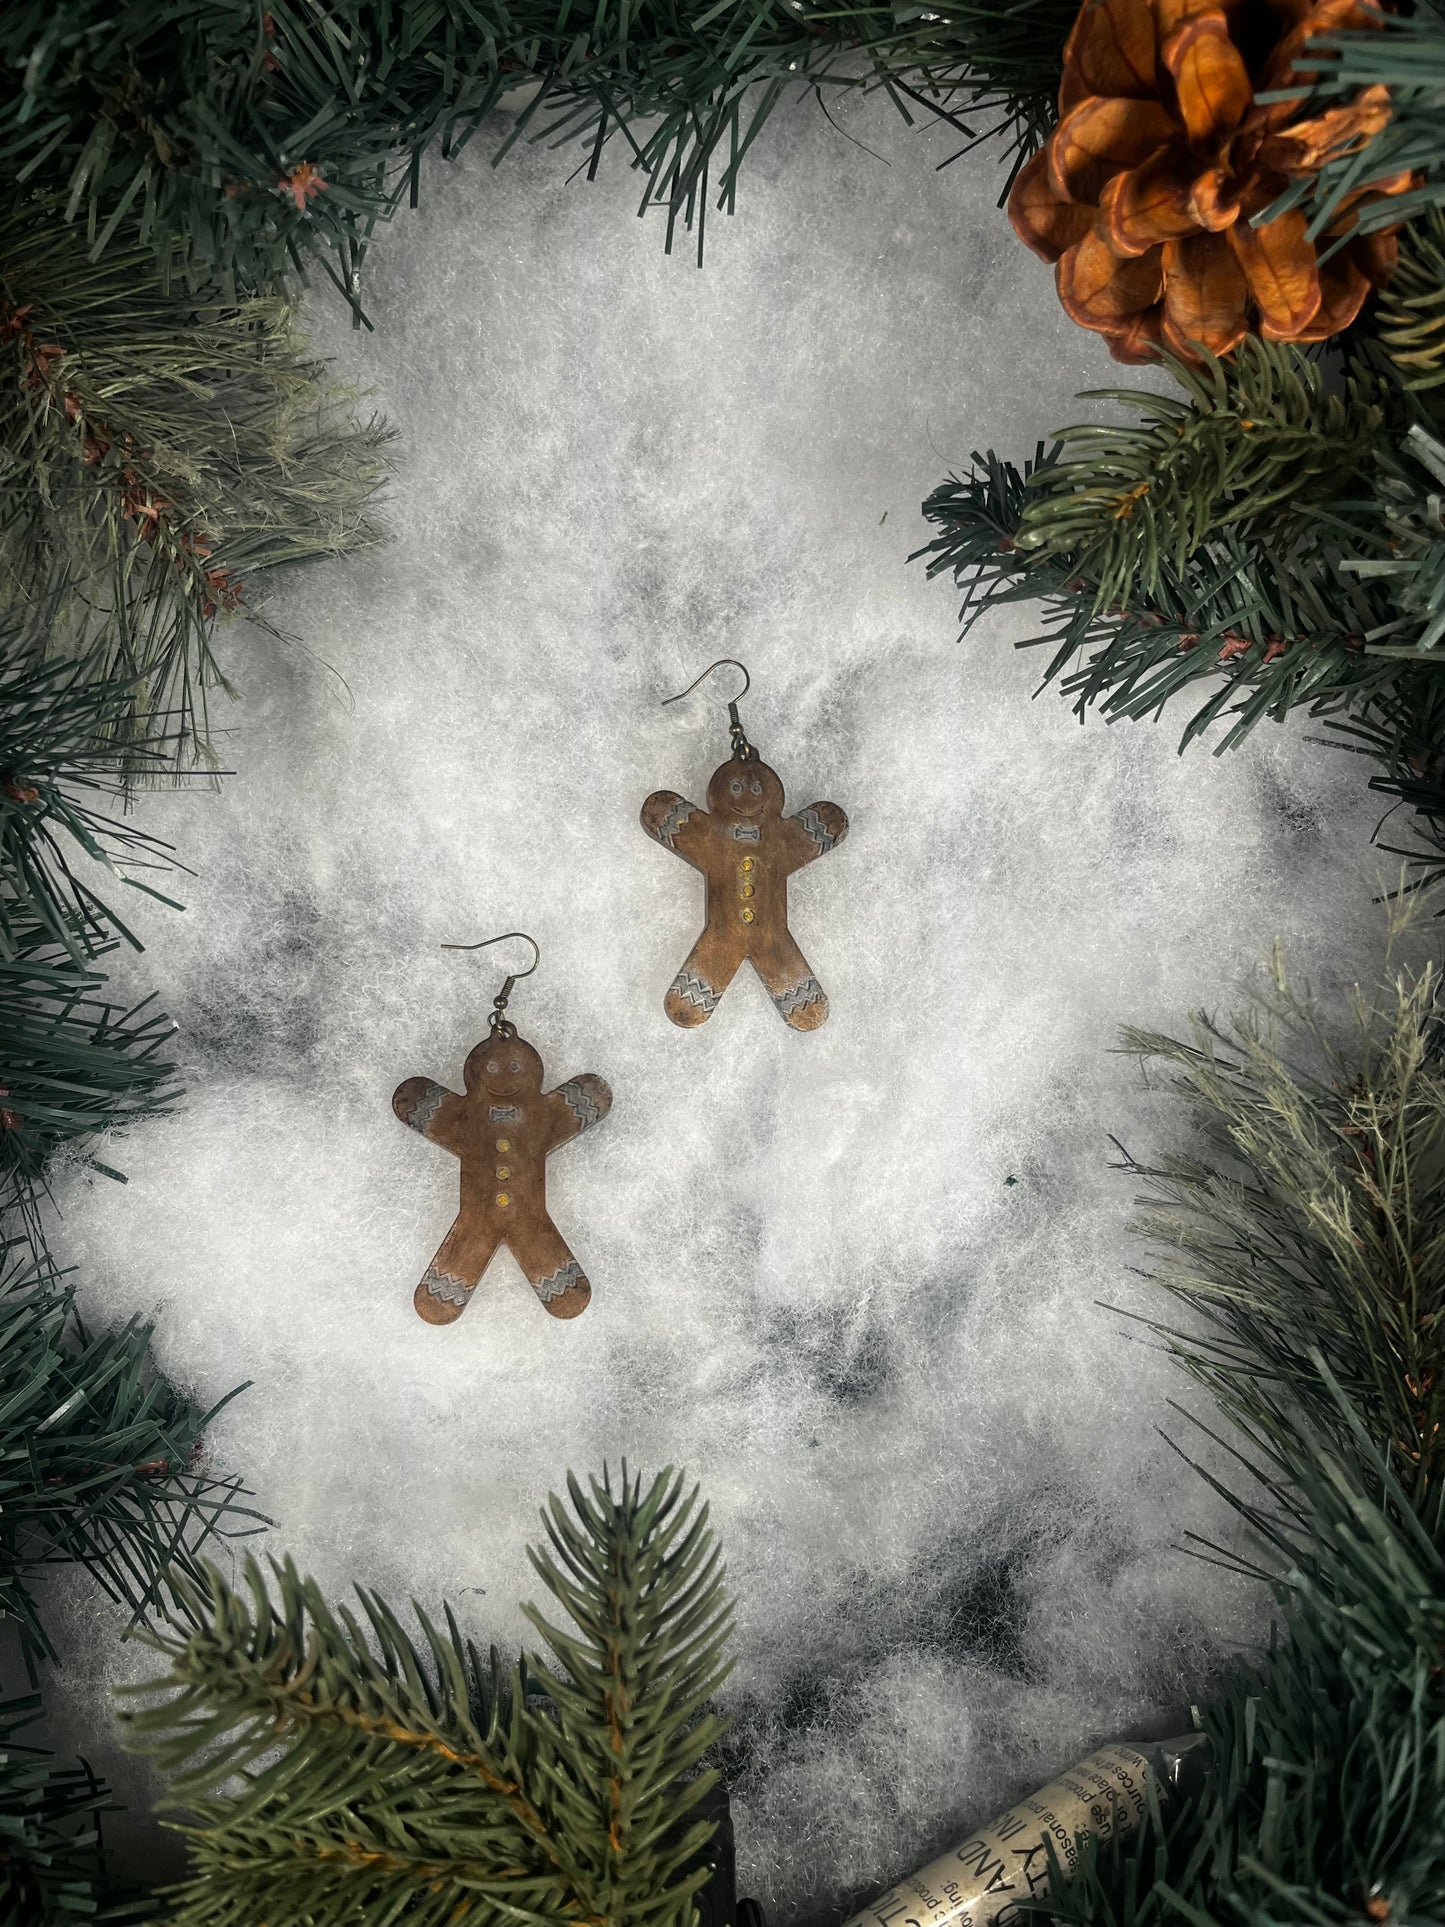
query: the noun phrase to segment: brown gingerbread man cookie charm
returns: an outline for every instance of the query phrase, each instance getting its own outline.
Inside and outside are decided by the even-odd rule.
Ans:
[[[393,1093],[393,1109],[402,1122],[460,1158],[461,1200],[459,1213],[415,1291],[416,1312],[430,1324],[448,1324],[461,1316],[498,1249],[510,1248],[546,1310],[556,1318],[572,1318],[584,1311],[591,1297],[590,1281],[548,1214],[545,1161],[554,1150],[606,1118],[613,1098],[603,1078],[586,1072],[544,1094],[542,1058],[503,1015],[514,978],[509,977],[494,1006],[489,1034],[465,1059],[461,1097],[426,1077],[410,1077]]]
[[[648,834],[704,874],[707,886],[705,928],[665,995],[664,1007],[672,1022],[684,1027],[698,1027],[711,1015],[744,960],[751,962],[785,1021],[796,1030],[812,1031],[827,1021],[827,995],[788,928],[787,883],[791,874],[829,851],[847,835],[848,818],[838,805],[821,801],[785,818],[783,785],[774,771],[762,762],[742,730],[735,701],[728,705],[733,754],[710,778],[706,811],[672,791],[657,791],[642,805],[641,822]]]

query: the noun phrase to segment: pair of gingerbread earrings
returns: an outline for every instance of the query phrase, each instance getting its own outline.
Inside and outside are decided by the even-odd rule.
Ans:
[[[533,939],[512,931],[533,946],[533,964],[508,978],[494,1003],[488,1036],[470,1052],[463,1067],[464,1096],[422,1077],[408,1079],[394,1092],[393,1107],[400,1120],[461,1159],[460,1213],[415,1290],[415,1309],[426,1322],[446,1325],[460,1316],[500,1247],[509,1247],[547,1311],[562,1319],[578,1316],[590,1302],[591,1285],[547,1212],[545,1161],[552,1151],[605,1118],[612,1102],[606,1081],[587,1072],[544,1094],[542,1057],[505,1016],[513,986],[536,968],[539,954]],[[731,663],[744,673],[744,687],[728,706],[731,754],[709,779],[706,811],[672,791],[657,791],[644,802],[640,818],[647,833],[704,875],[707,887],[704,929],[666,993],[664,1009],[674,1023],[690,1029],[707,1021],[744,961],[751,961],[784,1021],[799,1031],[816,1030],[828,1017],[828,999],[788,928],[787,878],[841,842],[849,826],[841,807],[822,801],[784,818],[784,786],[746,738],[736,708],[751,683],[745,665],[723,658],[667,703],[679,700],[716,669]],[[498,936],[481,944],[444,947],[476,950],[507,939]]]

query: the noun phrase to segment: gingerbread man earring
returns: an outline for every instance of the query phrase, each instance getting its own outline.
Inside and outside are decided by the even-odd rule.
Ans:
[[[525,972],[509,975],[494,1002],[488,1036],[468,1053],[463,1072],[465,1096],[458,1096],[426,1077],[409,1078],[393,1093],[393,1109],[401,1121],[461,1159],[460,1212],[414,1293],[415,1311],[430,1324],[448,1324],[460,1317],[499,1247],[510,1248],[547,1312],[560,1319],[578,1316],[589,1303],[592,1287],[547,1211],[545,1165],[549,1153],[604,1119],[611,1107],[611,1090],[601,1077],[586,1072],[544,1095],[542,1058],[504,1015],[514,984],[537,968],[539,949],[531,937],[517,931],[473,945],[442,945],[446,949],[475,950],[513,937],[531,944],[534,962]]]
[[[751,685],[749,671],[734,659],[720,659],[670,702],[678,701],[715,669],[730,664],[744,673],[744,687],[728,706],[732,754],[709,779],[707,811],[671,791],[657,791],[642,805],[641,822],[647,833],[704,875],[707,887],[705,928],[666,993],[664,1008],[674,1024],[694,1028],[709,1019],[744,959],[751,961],[783,1019],[796,1030],[812,1031],[826,1022],[829,1000],[788,928],[787,881],[794,872],[831,850],[847,834],[848,818],[837,805],[822,801],[784,818],[784,786],[745,737],[736,706]]]

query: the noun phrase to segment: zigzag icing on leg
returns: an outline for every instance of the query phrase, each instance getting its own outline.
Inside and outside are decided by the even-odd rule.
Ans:
[[[439,1302],[465,1307],[475,1287],[466,1283],[432,1264],[427,1270],[421,1282],[424,1290]]]
[[[574,1258],[548,1277],[534,1282],[533,1288],[541,1301],[546,1305],[577,1285],[585,1282],[580,1266]]]
[[[683,969],[677,975],[669,989],[707,1014],[713,1013],[720,1001],[721,993],[699,976]]]
[[[818,1001],[826,1001],[826,995],[816,977],[810,975],[783,991],[771,993],[775,1006],[786,1017],[802,1007]]]

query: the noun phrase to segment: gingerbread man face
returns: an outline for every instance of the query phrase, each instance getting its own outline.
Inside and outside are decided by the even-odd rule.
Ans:
[[[847,817],[838,806],[823,801],[785,818],[783,785],[777,775],[753,754],[737,754],[710,777],[706,812],[674,792],[657,792],[644,803],[641,822],[647,833],[704,875],[707,882],[706,925],[667,993],[663,1005],[673,1023],[690,1028],[707,1021],[744,959],[752,963],[785,1021],[797,1030],[814,1030],[827,1019],[828,999],[787,927],[787,881],[791,874],[833,848],[847,834]]]
[[[784,790],[781,781],[771,769],[756,759],[745,760],[734,758],[714,772],[708,787],[708,808],[715,817],[740,819],[745,821],[781,817],[784,800]]]
[[[464,1084],[469,1095],[480,1091],[496,1097],[507,1098],[540,1091],[543,1073],[542,1059],[530,1044],[514,1034],[510,1039],[492,1037],[479,1044],[469,1053],[464,1066]]]
[[[410,1078],[394,1092],[393,1107],[400,1120],[457,1156],[461,1166],[461,1208],[452,1227],[415,1290],[416,1312],[430,1324],[449,1324],[461,1315],[498,1248],[511,1249],[545,1309],[556,1318],[573,1318],[586,1308],[592,1294],[589,1281],[552,1221],[546,1204],[546,1160],[552,1151],[603,1119],[611,1107],[611,1091],[600,1077],[584,1073],[543,1095],[543,1063],[536,1050],[505,1023],[469,1053],[464,1069],[465,1096],[456,1095],[427,1078]]]

